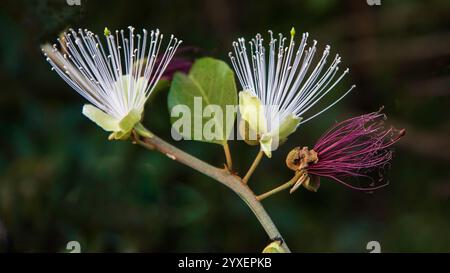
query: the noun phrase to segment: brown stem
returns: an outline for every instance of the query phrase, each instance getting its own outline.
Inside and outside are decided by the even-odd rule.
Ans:
[[[297,172],[295,176],[292,179],[285,183],[269,191],[257,196],[256,197],[257,200],[260,201],[276,193],[287,189],[291,187],[298,181],[302,174],[301,172]]]
[[[254,160],[251,166],[247,172],[247,173],[242,180],[243,183],[246,184],[247,184],[249,179],[253,173],[256,169],[260,162],[264,154],[263,151],[260,150]]]
[[[231,153],[229,147],[228,142],[225,142],[225,144],[223,146],[226,158],[226,162],[228,170],[232,171],[232,160]]]
[[[230,173],[229,171],[215,167],[196,158],[175,147],[156,136],[150,137],[140,137],[136,134],[134,134],[134,141],[138,144],[150,150],[156,150],[164,154],[170,158],[190,167],[214,179],[228,187],[244,200],[258,219],[271,240],[281,239],[285,243],[281,244],[285,252],[290,252],[289,248],[282,238],[280,233],[270,217],[265,210],[261,203],[257,200],[255,195],[247,185],[241,182],[240,178]]]

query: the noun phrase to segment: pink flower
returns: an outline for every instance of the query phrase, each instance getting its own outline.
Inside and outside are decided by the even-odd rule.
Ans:
[[[393,152],[391,146],[405,135],[405,129],[397,130],[394,127],[386,128],[384,123],[386,116],[378,111],[368,114],[346,120],[335,125],[319,139],[313,149],[318,155],[319,160],[315,163],[309,165],[307,168],[308,173],[314,175],[331,178],[351,188],[359,190],[373,190],[387,185],[387,182],[381,185],[365,187],[355,186],[343,181],[345,177],[369,177],[367,173],[381,169],[388,165],[392,157]]]
[[[180,57],[174,57],[169,64],[161,78],[167,80],[171,80],[173,76],[176,72],[180,72],[187,73],[192,65],[192,61],[186,58]]]
[[[187,55],[189,55],[195,53],[197,53],[198,49],[193,47],[182,47],[178,49],[177,53],[171,61],[165,70],[164,74],[162,75],[161,79],[168,80],[172,80],[173,76],[176,72],[181,72],[187,74],[192,66],[193,62],[192,58]],[[157,63],[161,60],[159,59],[158,58]]]
[[[322,177],[330,178],[348,187],[358,190],[369,191],[377,189],[387,185],[382,178],[382,170],[390,163],[393,153],[391,146],[405,135],[405,129],[399,130],[392,127],[386,129],[385,124],[386,116],[379,111],[352,118],[336,124],[324,134],[320,138],[312,150],[296,148],[288,158],[287,161],[288,167],[297,171],[304,171],[313,178]],[[358,177],[368,178],[369,186],[355,185],[347,181],[348,178],[360,178]],[[375,185],[375,180],[371,174],[375,172],[378,176],[378,182],[383,182],[379,185]]]

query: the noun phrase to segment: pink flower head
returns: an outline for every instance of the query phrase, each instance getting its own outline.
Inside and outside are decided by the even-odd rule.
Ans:
[[[360,190],[374,190],[389,184],[385,182],[377,186],[373,185],[374,180],[367,173],[382,169],[389,164],[393,153],[391,146],[405,135],[405,130],[396,130],[394,127],[386,128],[384,122],[386,118],[385,114],[380,113],[380,111],[352,118],[336,124],[319,139],[313,149],[317,153],[318,161],[309,164],[306,168],[308,174],[317,176],[330,178],[353,189]],[[373,182],[367,187],[352,185],[342,180],[349,177],[364,177],[369,178]],[[382,181],[381,172],[379,174],[379,181]]]
[[[168,80],[172,80],[173,75],[177,72],[187,73],[192,65],[192,61],[186,58],[180,57],[174,57],[167,67],[164,73],[161,78],[162,79]]]
[[[189,71],[193,63],[192,57],[188,56],[189,55],[195,53],[197,53],[198,49],[194,47],[182,47],[178,49],[177,53],[171,61],[167,67],[161,78],[161,79],[168,80],[172,80],[173,76],[176,72],[181,72],[187,74]],[[157,63],[161,60],[159,59],[158,58]]]

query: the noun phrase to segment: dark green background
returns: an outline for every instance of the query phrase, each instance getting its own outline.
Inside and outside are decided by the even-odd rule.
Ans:
[[[366,252],[366,242],[373,240],[379,241],[384,252],[406,252],[450,251],[450,169],[449,107],[450,67],[450,1],[405,1],[381,0],[382,6],[368,6],[365,1],[314,0],[240,1],[211,0],[197,1],[82,1],[81,6],[70,7],[63,1],[3,1],[0,5],[0,215],[0,251],[41,252],[64,252],[67,241],[78,240],[84,252],[116,251],[137,252],[145,251],[230,252],[261,251],[268,239],[251,212],[241,200],[222,185],[157,153],[144,150],[127,142],[109,142],[106,134],[80,113],[84,100],[50,69],[38,47],[45,42],[54,42],[58,34],[68,27],[82,27],[101,33],[106,25],[112,30],[133,25],[138,29],[159,27],[165,34],[173,33],[184,40],[184,45],[198,47],[203,54],[229,61],[227,55],[233,40],[241,36],[249,37],[269,29],[286,33],[295,25],[298,33],[308,31],[311,38],[318,40],[320,49],[331,43],[333,53],[340,52],[344,65],[351,68],[350,74],[335,94],[354,83],[357,90],[336,107],[301,127],[270,161],[265,159],[250,182],[256,192],[261,192],[289,179],[292,174],[284,165],[284,157],[289,150],[298,145],[312,145],[324,130],[338,120],[375,110],[384,105],[390,123],[407,129],[407,136],[396,145],[396,154],[387,177],[391,185],[370,195],[354,191],[326,179],[317,194],[300,189],[294,194],[282,193],[263,202],[294,252]],[[161,136],[170,139],[170,125],[166,102],[167,90],[160,94],[146,110],[145,125]],[[180,142],[175,145],[217,166],[223,163],[224,157],[220,146],[204,143]],[[231,145],[237,171],[243,174],[256,153],[257,149],[234,141]]]

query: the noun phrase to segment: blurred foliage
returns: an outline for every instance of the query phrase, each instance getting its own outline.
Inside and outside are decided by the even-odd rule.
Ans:
[[[299,32],[308,31],[322,48],[328,43],[343,56],[343,65],[351,68],[350,76],[340,88],[357,85],[356,91],[336,107],[300,128],[270,160],[265,159],[249,183],[258,193],[290,179],[290,173],[283,162],[288,151],[298,145],[313,145],[313,141],[335,121],[385,106],[391,123],[407,129],[407,136],[399,142],[395,159],[388,174],[389,186],[372,194],[356,192],[326,180],[317,194],[301,190],[292,195],[281,193],[263,202],[294,251],[309,252],[366,252],[366,243],[375,240],[381,242],[381,250],[386,252],[409,251],[450,251],[450,186],[449,182],[450,140],[449,136],[450,58],[450,1],[404,1],[382,0],[382,6],[368,6],[365,1],[309,0],[212,1],[154,0],[132,4],[128,1],[81,1],[81,6],[68,6],[65,1],[19,0],[0,3],[0,106],[0,251],[47,252],[64,251],[68,241],[79,240],[83,251],[95,252],[180,251],[259,251],[269,243],[264,232],[244,203],[222,185],[159,154],[144,150],[127,142],[108,142],[106,133],[80,114],[83,100],[51,71],[38,46],[47,41],[54,42],[61,31],[69,27],[83,27],[100,33],[106,25],[111,29],[134,25],[137,29],[158,27],[165,33],[173,33],[184,40],[184,44],[200,48],[205,54],[226,60],[233,39],[265,32],[269,28],[287,33],[293,25]],[[167,91],[159,93],[146,112],[145,125],[161,136],[170,139],[170,122],[166,106]],[[177,146],[217,166],[223,165],[224,157],[220,146],[205,143],[177,142]],[[237,172],[244,173],[257,151],[241,142],[231,142]]]

